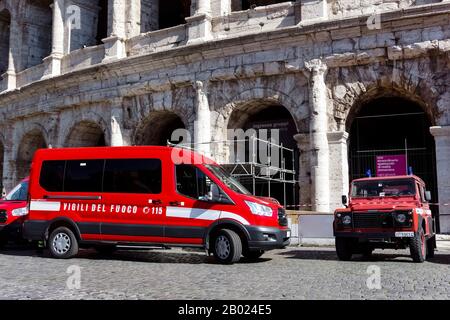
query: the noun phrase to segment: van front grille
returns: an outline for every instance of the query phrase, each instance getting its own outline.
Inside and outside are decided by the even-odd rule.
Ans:
[[[7,211],[5,210],[0,210],[0,223],[6,223],[7,221]]]

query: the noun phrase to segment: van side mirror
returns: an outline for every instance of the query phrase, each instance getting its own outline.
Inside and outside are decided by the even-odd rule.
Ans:
[[[429,202],[432,200],[431,193],[430,191],[425,191],[425,199],[428,203]]]
[[[348,199],[347,195],[342,195],[342,203],[346,208],[348,205]]]
[[[211,183],[210,188],[210,199],[208,200],[215,202],[220,202],[221,198],[221,193],[219,188],[215,183]]]

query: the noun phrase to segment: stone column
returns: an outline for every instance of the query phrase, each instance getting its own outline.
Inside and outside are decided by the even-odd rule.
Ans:
[[[13,125],[14,125],[12,121],[6,121],[5,127],[11,129],[6,129],[4,133],[5,141],[4,148],[3,171],[3,186],[7,192],[11,191],[15,184],[15,178],[16,174],[15,169],[16,159],[15,155],[12,135]]]
[[[211,155],[210,149],[211,135],[211,113],[208,100],[206,87],[203,81],[195,81],[196,97],[195,104],[196,110],[196,118],[194,126],[194,145],[197,151],[206,156],[210,157]]]
[[[327,90],[325,82],[325,77],[327,69],[326,65],[320,59],[315,59],[306,63],[307,68],[310,72],[310,111],[311,115],[310,130],[311,162],[312,198],[313,210],[321,212],[329,212],[330,208],[330,199],[329,195],[330,191],[329,180],[329,153],[327,133],[328,129],[327,102]]]
[[[64,40],[65,26],[64,22],[65,16],[64,12],[65,10],[65,0],[54,0],[54,2],[51,6],[53,11],[52,34],[52,51],[49,57],[44,58],[44,62],[49,64],[44,76],[44,78],[56,76],[61,74],[61,61],[63,57],[64,53]]]
[[[438,201],[441,205],[439,207],[440,233],[450,233],[450,204],[450,180],[450,126],[436,126],[430,128],[430,133],[434,136],[436,147],[436,159],[438,190]]]
[[[126,49],[125,45],[126,31],[126,1],[122,0],[109,0],[108,5],[108,10],[109,12],[108,17],[110,20],[108,24],[110,33],[109,37],[102,40],[105,45],[105,57],[103,61],[104,62],[112,61],[126,57]]]
[[[125,24],[126,30],[126,37],[129,38],[136,36],[138,36],[141,32],[141,1],[129,1],[128,4],[128,9],[127,11]]]
[[[330,165],[329,169],[330,191],[330,208],[333,212],[337,208],[342,207],[341,195],[348,195],[349,189],[349,176],[347,142],[349,135],[346,131],[338,131],[336,132],[330,132],[327,134],[329,146],[329,151]]]
[[[132,134],[131,130],[125,128],[124,125],[123,98],[116,98],[111,101],[111,120],[110,124],[111,140],[111,146],[127,146],[131,145],[131,138]]]
[[[328,16],[328,5],[326,0],[302,0],[299,5],[300,7],[300,18],[301,16],[300,24],[302,25],[307,24],[311,24],[326,20],[327,20]],[[297,12],[296,15],[297,17]]]
[[[16,16],[12,16],[10,25],[10,29],[8,61],[8,68],[6,72],[6,90],[13,90],[17,88],[16,81],[16,74],[19,70],[20,49],[20,45],[22,42],[22,32]]]
[[[299,170],[298,174],[300,191],[299,198],[300,210],[304,211],[308,211],[312,209],[311,192],[312,188],[311,177],[311,166],[310,159],[311,155],[310,134],[308,133],[302,133],[294,136],[298,146],[299,152]]]
[[[212,38],[211,12],[211,0],[193,0],[193,16],[186,18],[188,26],[188,44],[192,44],[199,43],[206,41]]]

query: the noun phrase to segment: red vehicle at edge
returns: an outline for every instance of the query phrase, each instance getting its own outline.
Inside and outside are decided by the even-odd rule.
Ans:
[[[9,240],[13,240],[17,241],[22,240],[22,225],[28,213],[28,203],[27,201],[29,181],[27,177],[19,183],[5,198],[0,201],[0,246],[5,245]]]
[[[418,176],[405,176],[368,178],[354,180],[351,185],[350,198],[343,196],[343,204],[347,207],[343,209],[337,209],[335,213],[334,226],[334,233],[336,241],[336,251],[340,260],[350,260],[354,253],[361,253],[366,256],[370,255],[375,248],[385,248],[404,249],[409,247],[411,256],[415,262],[422,262],[427,258],[434,257],[435,243],[435,223],[428,203],[431,199],[430,192],[425,190],[425,184]]]
[[[69,258],[77,254],[79,247],[94,247],[100,250],[113,250],[119,245],[136,246],[160,246],[164,247],[181,246],[202,248],[208,250],[220,263],[233,263],[240,259],[241,254],[249,258],[258,258],[267,250],[286,247],[290,242],[290,234],[284,209],[276,201],[253,196],[241,185],[231,177],[216,163],[189,150],[165,147],[108,147],[104,148],[50,149],[37,151],[33,160],[30,179],[30,213],[24,224],[24,237],[29,240],[44,241],[54,258]],[[173,155],[178,153],[180,158],[174,162]],[[190,164],[193,158],[196,164]]]

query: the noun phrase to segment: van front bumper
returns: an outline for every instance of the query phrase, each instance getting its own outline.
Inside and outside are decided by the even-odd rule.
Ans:
[[[289,228],[283,229],[272,227],[263,227],[259,226],[255,227],[251,226],[247,226],[246,228],[250,237],[249,236],[248,242],[248,246],[250,250],[266,250],[281,249],[287,247],[290,243],[291,231]]]

